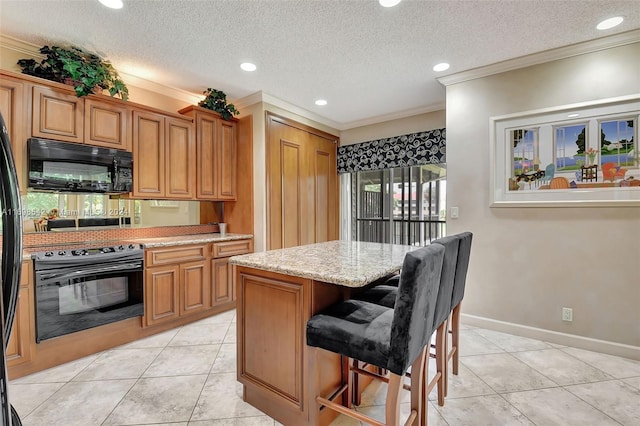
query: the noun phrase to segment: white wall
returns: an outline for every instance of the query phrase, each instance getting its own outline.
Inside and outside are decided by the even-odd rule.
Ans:
[[[392,137],[445,127],[446,123],[445,116],[445,109],[389,121],[344,130],[340,132],[340,145],[346,145],[364,142],[378,139]]]
[[[472,230],[474,239],[463,312],[478,317],[529,327],[614,342],[609,351],[640,357],[640,207],[512,208],[490,208],[489,179],[489,117],[567,104],[640,93],[640,42],[451,85],[447,87],[447,188],[448,206],[459,206],[460,219],[448,221],[448,233]],[[561,307],[573,307],[574,319],[571,323],[561,321]],[[561,340],[565,337],[548,333],[549,340]]]

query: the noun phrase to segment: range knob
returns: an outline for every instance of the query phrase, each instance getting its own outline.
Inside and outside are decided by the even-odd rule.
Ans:
[[[53,256],[54,253],[52,251],[48,251],[43,254],[47,257],[49,257]]]
[[[118,250],[124,250],[125,249],[124,245],[120,245],[119,247],[118,245]]]
[[[137,247],[133,244],[129,244],[128,248],[130,249],[134,249]]]
[[[66,255],[66,251],[62,250],[58,252],[59,257],[60,256],[62,256]]]

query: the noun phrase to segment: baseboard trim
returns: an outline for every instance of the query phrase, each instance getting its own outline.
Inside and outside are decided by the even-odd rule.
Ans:
[[[578,348],[632,359],[636,360],[640,360],[640,347],[564,333],[512,323],[497,320],[463,313],[461,317],[462,324],[472,326],[489,329],[544,341],[556,344],[569,346]]]

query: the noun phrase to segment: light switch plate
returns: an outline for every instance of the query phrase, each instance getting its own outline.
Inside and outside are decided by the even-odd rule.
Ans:
[[[452,219],[457,219],[459,216],[459,208],[457,207],[451,207],[450,215]]]

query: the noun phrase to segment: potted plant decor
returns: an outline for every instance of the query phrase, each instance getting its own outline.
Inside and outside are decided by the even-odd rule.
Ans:
[[[224,92],[210,88],[203,92],[206,97],[197,104],[201,107],[212,110],[220,114],[223,119],[227,120],[231,119],[233,115],[238,115],[239,113],[233,104],[227,104],[226,99],[226,95]]]
[[[17,63],[21,68],[23,73],[66,84],[73,85],[77,96],[82,97],[94,93],[99,93],[107,89],[112,97],[117,95],[124,100],[128,100],[128,90],[115,69],[108,61],[104,61],[98,56],[76,47],[65,48],[57,46],[44,46],[39,50],[45,57],[41,62],[31,59],[20,59]]]

